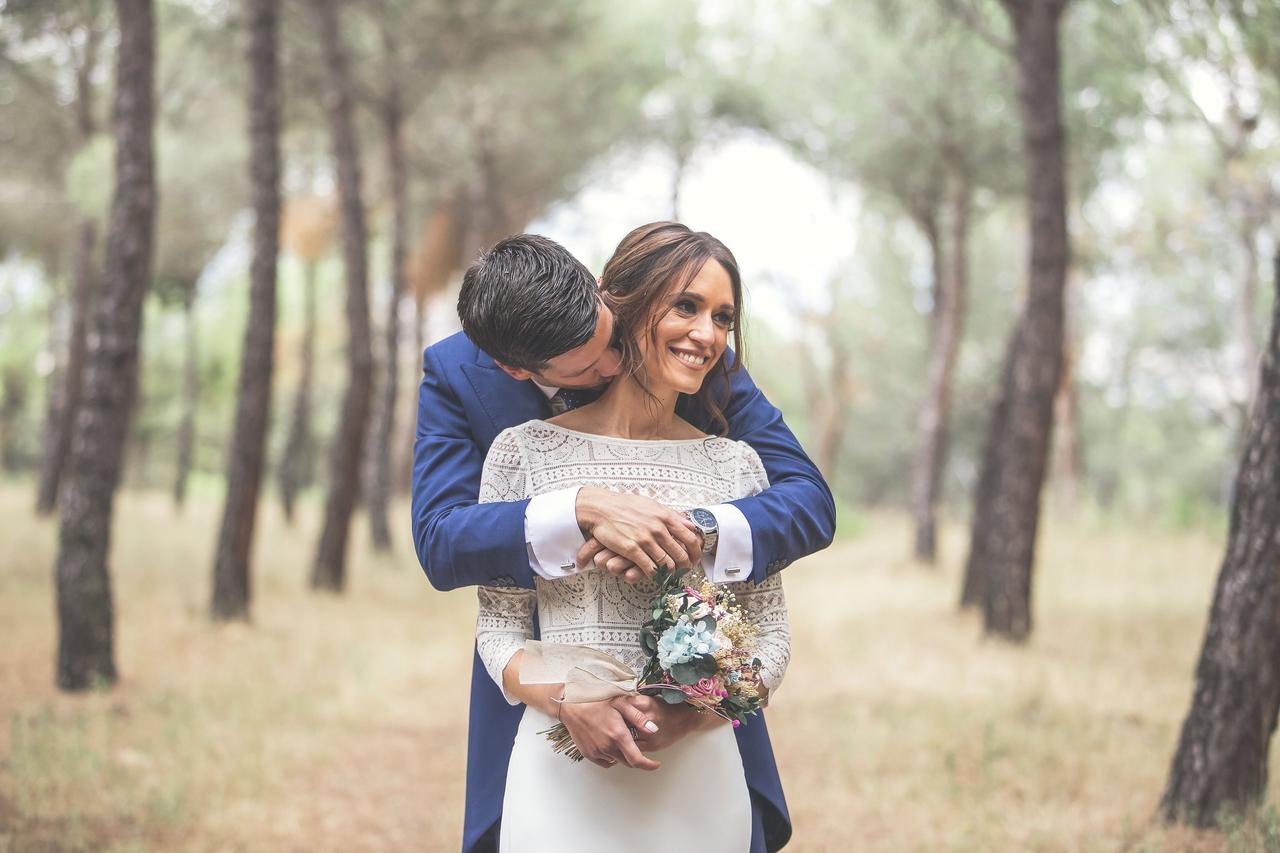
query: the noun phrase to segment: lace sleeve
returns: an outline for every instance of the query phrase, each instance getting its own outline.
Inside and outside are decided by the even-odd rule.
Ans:
[[[759,629],[759,654],[762,664],[762,679],[772,698],[781,682],[789,661],[790,649],[789,621],[780,574],[775,574],[758,584],[746,582],[732,584],[731,588],[748,616]],[[737,480],[737,497],[746,497],[760,493],[769,487],[769,481],[762,462],[757,452],[747,443],[739,441],[740,457]]]
[[[736,583],[729,585],[747,616],[759,628],[758,649],[762,665],[761,678],[773,698],[782,680],[789,661],[790,651],[789,619],[780,574],[775,574],[758,584],[747,582]]]
[[[735,499],[753,496],[763,491],[769,487],[769,480],[762,461],[757,452],[748,443],[739,441],[739,462],[737,476]]]
[[[502,674],[511,657],[533,636],[533,617],[536,601],[536,591],[514,587],[486,585],[477,588],[479,604],[476,632],[477,651],[488,673],[498,686],[509,704],[517,705],[520,701],[505,693]],[[527,497],[528,465],[518,434],[512,429],[507,429],[495,439],[485,460],[479,494],[480,503],[522,500]]]

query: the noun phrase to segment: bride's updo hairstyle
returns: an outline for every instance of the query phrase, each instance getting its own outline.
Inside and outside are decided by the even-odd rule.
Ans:
[[[731,330],[729,343],[735,354],[732,363],[724,352],[710,369],[694,399],[710,414],[717,434],[727,433],[728,424],[723,412],[730,395],[729,376],[739,369],[743,351],[741,335],[742,285],[737,261],[725,245],[706,232],[695,232],[680,223],[665,221],[640,226],[624,237],[603,270],[600,283],[602,296],[614,315],[615,326],[614,337],[621,356],[621,373],[635,381],[646,391],[643,361],[638,344],[643,334],[648,336],[652,351],[657,346],[656,327],[671,307],[664,304],[670,294],[686,290],[708,260],[715,260],[725,269],[731,281],[734,307],[738,317]]]

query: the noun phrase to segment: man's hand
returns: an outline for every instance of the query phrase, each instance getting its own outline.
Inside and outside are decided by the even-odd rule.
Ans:
[[[596,487],[584,487],[579,490],[576,504],[578,524],[587,533],[587,540],[577,554],[577,564],[581,569],[592,563],[598,568],[614,573],[633,583],[644,577],[651,577],[657,566],[664,565],[669,569],[692,566],[701,556],[702,542],[700,533],[692,522],[680,513],[642,496],[627,495]]]
[[[711,712],[698,712],[686,704],[673,705],[653,696],[642,695],[624,697],[620,700],[629,704],[633,711],[656,724],[657,732],[637,727],[634,737],[636,744],[646,753],[664,749],[692,734],[719,725],[728,725],[726,721]]]
[[[578,749],[586,759],[606,769],[620,763],[637,769],[657,770],[661,763],[645,757],[631,732],[651,736],[660,733],[660,724],[656,724],[639,708],[630,703],[631,697],[620,697],[609,701],[581,703],[562,703],[560,707],[560,721],[564,724]]]

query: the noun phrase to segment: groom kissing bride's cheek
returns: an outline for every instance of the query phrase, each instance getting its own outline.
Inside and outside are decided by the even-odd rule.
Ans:
[[[648,851],[654,816],[689,811],[689,791],[697,791],[701,849],[717,851],[778,850],[792,830],[762,710],[783,678],[791,647],[780,569],[830,544],[836,515],[829,489],[775,408],[755,386],[739,358],[742,285],[736,259],[718,239],[670,221],[638,227],[623,239],[598,280],[562,246],[534,234],[506,238],[479,257],[465,274],[458,305],[463,330],[425,350],[413,466],[413,529],[418,558],[436,589],[477,586],[479,605],[470,709],[464,851]]]

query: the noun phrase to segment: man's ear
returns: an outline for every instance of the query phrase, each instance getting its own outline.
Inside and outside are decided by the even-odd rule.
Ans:
[[[513,378],[521,381],[533,378],[533,374],[525,370],[511,367],[495,359],[495,364]]]

